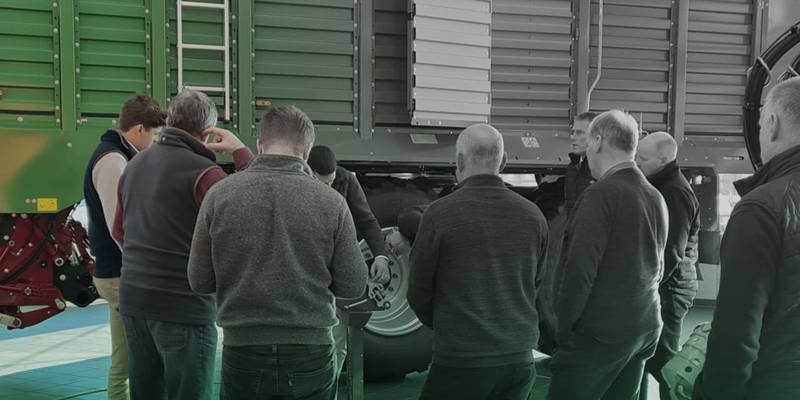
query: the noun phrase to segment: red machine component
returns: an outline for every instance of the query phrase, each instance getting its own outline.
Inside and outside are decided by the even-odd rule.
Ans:
[[[94,260],[88,252],[88,235],[80,223],[69,218],[74,208],[70,208],[55,214],[0,214],[0,324],[7,325],[9,329],[30,327],[56,315],[64,310],[68,301],[83,308],[99,297],[92,283]]]

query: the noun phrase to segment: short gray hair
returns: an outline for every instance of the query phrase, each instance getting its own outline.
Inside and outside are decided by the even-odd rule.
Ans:
[[[218,114],[215,104],[208,96],[201,92],[185,89],[172,99],[168,109],[168,118],[167,123],[168,127],[174,127],[185,131],[196,137],[201,137],[204,131],[216,125]]]
[[[279,107],[268,110],[263,116],[260,123],[260,140],[263,146],[269,147],[270,144],[279,143],[292,147],[298,156],[302,154],[305,148],[314,142],[315,138],[314,125],[307,115],[297,108],[293,106],[287,107]]]
[[[795,77],[779,83],[771,89],[766,98],[765,105],[769,106],[771,112],[775,113],[783,124],[781,131],[794,134],[800,129],[800,77]],[[766,111],[762,109],[762,112]]]
[[[458,137],[456,144],[456,155],[461,154],[469,165],[482,167],[499,170],[503,161],[504,149],[504,143],[502,135],[493,126],[486,124],[475,124],[464,130]]]
[[[603,138],[603,143],[607,144],[616,149],[631,154],[635,152],[638,143],[639,133],[638,125],[635,119],[629,114],[621,110],[611,110],[603,113],[596,117],[591,123],[588,130],[591,137],[600,136]]]

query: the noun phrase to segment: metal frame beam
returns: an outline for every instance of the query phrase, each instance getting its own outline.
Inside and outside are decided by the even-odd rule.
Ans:
[[[673,14],[672,29],[676,31],[673,37],[675,42],[671,43],[670,50],[674,55],[671,59],[671,77],[673,81],[671,84],[670,96],[671,98],[668,107],[670,126],[673,135],[679,146],[683,146],[685,135],[685,123],[687,80],[687,64],[689,17],[689,0],[679,0],[674,2],[672,10]]]

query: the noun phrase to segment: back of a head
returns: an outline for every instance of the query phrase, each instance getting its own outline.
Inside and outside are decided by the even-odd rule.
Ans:
[[[637,122],[632,116],[620,110],[611,110],[598,115],[592,122],[589,128],[589,132],[592,137],[600,135],[603,139],[603,144],[609,146],[614,149],[628,154],[633,155],[638,143],[639,131]]]
[[[313,123],[306,114],[296,107],[290,106],[288,107],[278,107],[268,110],[263,116],[260,123],[260,140],[263,146],[267,149],[271,146],[277,145],[290,148],[298,156],[302,155],[306,147],[313,143],[315,136]]]
[[[463,157],[465,169],[473,169],[494,171],[498,174],[503,161],[504,149],[504,144],[502,135],[493,126],[486,124],[476,124],[467,128],[459,134],[456,145],[456,151],[457,155]]]
[[[590,122],[594,120],[599,114],[595,112],[590,111],[586,111],[578,115],[574,118],[574,120],[579,121],[585,121]]]
[[[645,146],[652,147],[653,154],[664,159],[668,162],[674,161],[677,157],[678,147],[676,140],[671,135],[666,132],[658,131],[649,134],[640,140],[639,147]]]
[[[785,138],[790,141],[800,140],[799,133],[800,135],[800,77],[795,77],[781,82],[774,86],[768,94],[762,112],[771,112],[776,114],[781,121],[780,128],[782,132],[793,136]]]
[[[119,129],[123,132],[128,131],[138,124],[143,125],[145,129],[159,128],[166,125],[167,112],[160,104],[157,100],[144,93],[137,93],[136,95],[125,102],[122,108],[119,119]]]
[[[196,137],[201,137],[204,131],[216,125],[218,115],[215,104],[208,96],[201,92],[185,89],[173,98],[168,109],[168,126],[180,129],[185,131]]]
[[[310,152],[307,162],[310,168],[319,175],[330,175],[336,170],[337,164],[333,151],[327,146],[318,145],[313,147]]]

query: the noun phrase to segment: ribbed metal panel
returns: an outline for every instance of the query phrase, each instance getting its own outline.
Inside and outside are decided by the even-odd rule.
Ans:
[[[571,60],[573,23],[572,0],[493,0],[492,29],[491,91],[492,95],[491,122],[497,129],[563,133],[568,131],[570,123]]]
[[[689,24],[687,66],[686,122],[685,129],[686,135],[742,136],[742,108],[747,69],[751,64],[753,24],[755,11],[752,0],[689,0]]]
[[[54,116],[56,89],[54,83],[57,79],[54,74],[54,64],[57,60],[54,51],[57,35],[54,31],[54,12],[53,1],[4,2],[0,7],[0,88],[4,92],[0,101],[0,113],[30,113]],[[52,125],[52,116],[49,121]]]
[[[490,96],[491,1],[473,0],[413,0],[414,16],[412,22],[412,46],[413,62],[411,73],[413,77],[411,98],[412,104],[412,124],[418,125],[452,127],[463,127],[480,122],[488,122],[491,102]]]
[[[149,53],[146,24],[147,20],[145,0],[129,0],[113,2],[85,1],[78,2],[79,24],[79,69],[76,74],[81,96],[81,116],[86,117],[101,116],[115,117],[119,115],[122,104],[136,92],[148,92],[148,65]]]
[[[306,112],[316,124],[354,125],[354,93],[357,60],[354,41],[355,17],[354,0],[256,0],[254,5],[253,22],[255,26],[255,95],[257,99],[269,101],[273,106],[294,105]]]
[[[591,96],[590,109],[594,111],[605,111],[611,109],[623,109],[629,112],[638,120],[642,119],[642,129],[650,131],[667,129],[669,89],[672,0],[605,0],[603,10],[604,17],[601,77]],[[599,0],[592,0],[592,11],[590,77],[589,81],[591,85],[597,75]]]
[[[408,13],[408,0],[376,0],[375,4],[375,67],[374,71],[375,87],[375,125],[409,125],[411,120],[408,106],[408,42],[407,35],[409,14]]]

